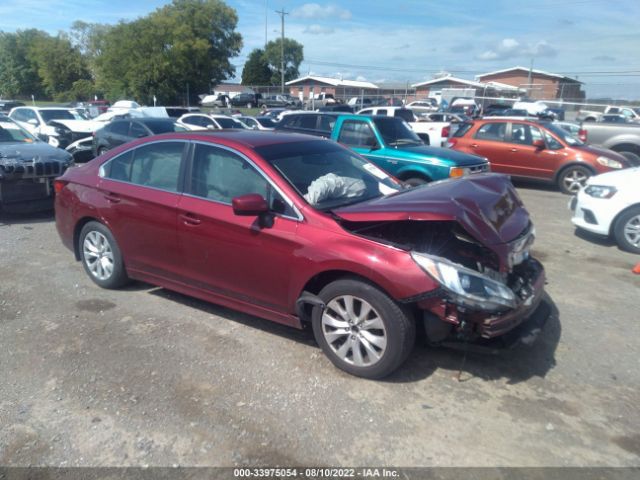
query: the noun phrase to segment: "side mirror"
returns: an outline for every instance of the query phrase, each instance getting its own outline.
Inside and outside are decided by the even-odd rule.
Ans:
[[[235,215],[244,216],[257,216],[262,214],[268,212],[268,206],[266,201],[260,194],[248,194],[239,196],[232,199],[232,207]]]
[[[541,150],[545,148],[546,146],[544,140],[540,139],[533,141],[533,146],[537,149]]]
[[[213,124],[209,124],[205,127],[209,130],[215,130],[216,128]]]
[[[38,120],[33,118],[27,121],[27,123],[34,126],[38,126],[39,124]]]

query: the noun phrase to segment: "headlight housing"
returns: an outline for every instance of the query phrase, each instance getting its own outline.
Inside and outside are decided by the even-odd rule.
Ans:
[[[453,178],[462,177],[468,175],[470,172],[468,168],[462,167],[450,167],[449,177]]]
[[[615,169],[619,169],[623,168],[623,164],[620,162],[616,160],[614,160],[604,156],[599,156],[596,160],[599,164],[607,167]]]
[[[617,191],[615,187],[610,186],[588,185],[584,190],[585,194],[595,198],[608,199],[614,196]]]
[[[463,306],[486,311],[498,311],[516,307],[516,297],[512,290],[504,284],[478,272],[449,261],[443,258],[416,252],[411,252],[412,259],[428,274],[441,284],[441,286],[451,294],[454,303]]]

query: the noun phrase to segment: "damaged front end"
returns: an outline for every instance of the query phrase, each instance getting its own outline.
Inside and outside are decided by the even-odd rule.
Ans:
[[[379,205],[365,213],[346,209],[337,213],[344,228],[353,233],[407,251],[415,263],[440,286],[436,289],[402,299],[403,303],[415,306],[423,320],[427,337],[430,343],[454,346],[472,343],[492,349],[511,346],[519,341],[532,342],[549,315],[550,309],[541,305],[544,294],[545,273],[542,265],[529,255],[529,251],[535,237],[535,231],[519,198],[508,180],[499,178],[461,180],[470,183],[457,191],[446,190],[450,196],[446,201],[438,201],[438,192],[429,191],[430,186],[423,187],[423,194],[410,192],[410,197],[403,202],[409,211],[400,216],[398,211],[391,213],[393,203],[400,204],[398,199],[388,205],[388,221]],[[423,204],[420,214],[417,206]]]

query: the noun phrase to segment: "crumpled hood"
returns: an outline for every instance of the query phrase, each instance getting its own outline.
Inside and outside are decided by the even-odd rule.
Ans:
[[[59,124],[63,125],[68,128],[73,132],[86,133],[92,133],[105,125],[101,122],[90,121],[86,120],[74,120],[58,119],[54,119],[49,122],[49,124]]]
[[[475,175],[458,179],[440,181],[423,186],[333,210],[334,214],[346,221],[358,222],[414,220],[421,221],[456,221],[478,241],[488,246],[503,244],[513,241],[530,225],[529,216],[508,176],[500,174],[489,173]]]
[[[4,145],[0,143],[0,164],[7,163],[17,163],[28,162],[33,160],[38,161],[57,161],[67,163],[71,158],[69,153],[40,141],[32,143],[13,143]]]

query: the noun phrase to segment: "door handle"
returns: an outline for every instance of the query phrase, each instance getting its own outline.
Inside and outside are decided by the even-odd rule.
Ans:
[[[183,214],[180,214],[180,217],[183,221],[185,225],[187,225],[196,226],[201,224],[201,220],[191,214],[187,213]]]
[[[115,194],[111,193],[108,193],[104,194],[104,197],[108,202],[113,203],[119,203],[121,200],[119,196]]]
[[[513,148],[512,147],[511,152],[516,152],[519,150],[515,148]]]
[[[473,148],[478,148],[478,144],[471,144],[470,146]]]

